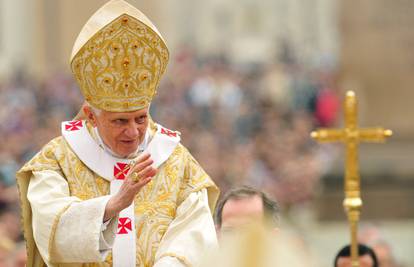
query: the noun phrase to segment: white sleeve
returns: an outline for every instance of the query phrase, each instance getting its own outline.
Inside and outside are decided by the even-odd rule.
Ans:
[[[116,228],[112,228],[117,226],[112,222],[114,221],[118,221],[118,219],[111,218],[103,223],[101,228],[101,232],[99,242],[99,250],[103,252],[105,254],[107,249],[109,253],[110,249],[112,249],[114,242],[114,238],[116,234]],[[106,231],[109,226],[110,231]]]
[[[214,224],[208,203],[208,196],[206,188],[200,191],[192,193],[183,202],[178,208],[175,219],[171,223],[166,232],[161,242],[156,255],[154,267],[172,267],[195,266],[199,263],[201,256],[207,251],[217,247],[217,239]]]
[[[104,196],[83,201],[76,197],[70,195],[67,181],[57,172],[49,170],[33,172],[29,185],[27,196],[32,208],[32,222],[34,238],[40,253],[46,262],[92,262],[103,261],[113,244],[116,233],[116,219],[112,219],[108,225],[104,225],[103,220],[106,204],[111,196]]]

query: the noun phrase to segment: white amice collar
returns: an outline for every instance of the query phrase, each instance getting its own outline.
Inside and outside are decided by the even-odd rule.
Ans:
[[[89,131],[85,121],[77,120],[62,122],[62,135],[71,148],[80,160],[90,169],[108,181],[119,178],[114,177],[119,171],[120,165],[125,166],[131,162],[131,158],[121,158],[114,156],[114,153],[98,139],[99,135],[96,130]],[[157,129],[153,136],[148,128],[143,142],[139,147],[135,154],[143,150],[149,153],[154,162],[153,165],[156,168],[166,161],[180,141],[180,136],[179,132],[175,132],[156,124]]]
[[[99,132],[97,128],[98,127],[93,127],[93,130],[97,138],[96,142],[97,141],[99,146],[104,149],[104,151],[108,153],[112,156],[118,158],[123,158],[125,157],[122,157],[113,151],[105,144],[100,136]],[[130,159],[136,157],[146,149],[148,145],[149,137],[149,129],[147,128],[143,142],[138,146],[137,150],[126,157],[125,158]]]

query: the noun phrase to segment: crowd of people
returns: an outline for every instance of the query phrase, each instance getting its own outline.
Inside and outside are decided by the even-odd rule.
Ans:
[[[16,71],[14,75],[0,81],[0,117],[2,121],[0,128],[0,147],[0,266],[7,260],[13,266],[25,266],[25,247],[20,220],[20,212],[18,192],[15,179],[16,171],[44,145],[52,138],[59,135],[60,121],[67,120],[75,113],[82,101],[73,81],[69,75],[54,75],[42,82],[38,82],[22,71]]]
[[[311,200],[319,179],[325,170],[321,162],[330,158],[329,152],[321,150],[309,138],[309,132],[317,126],[330,126],[336,123],[339,102],[334,85],[334,76],[327,70],[309,70],[291,62],[284,62],[267,65],[233,65],[223,57],[199,58],[189,49],[183,49],[175,57],[158,90],[158,95],[151,105],[151,114],[154,121],[164,122],[167,128],[180,131],[183,143],[211,176],[223,192],[236,185],[246,184],[265,189],[284,209]],[[0,143],[0,257],[10,250],[17,265],[21,256],[19,251],[24,251],[23,240],[19,225],[18,197],[15,179],[16,170],[53,137],[60,135],[60,122],[72,119],[79,110],[83,100],[75,82],[70,74],[57,73],[40,82],[21,71],[16,71],[13,76],[0,81],[0,133],[2,137]]]
[[[184,143],[223,191],[236,184],[248,184],[260,188],[267,188],[270,194],[276,197],[283,206],[305,202],[312,197],[315,185],[324,170],[321,165],[321,157],[326,157],[309,138],[309,133],[316,126],[330,126],[335,123],[339,106],[339,101],[334,88],[332,75],[322,71],[308,71],[295,64],[288,63],[265,66],[239,66],[231,65],[221,58],[212,58],[200,61],[187,49],[178,54],[174,67],[163,81],[159,93],[151,108],[154,119],[166,123],[166,127],[181,131]]]

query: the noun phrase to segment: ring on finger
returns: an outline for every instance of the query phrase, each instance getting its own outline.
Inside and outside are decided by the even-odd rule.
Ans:
[[[133,172],[131,176],[133,182],[138,182],[141,178],[137,172]]]

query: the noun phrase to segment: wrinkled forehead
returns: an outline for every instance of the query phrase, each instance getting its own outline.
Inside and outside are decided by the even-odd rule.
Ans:
[[[139,117],[143,116],[148,115],[149,110],[149,106],[138,110],[125,112],[118,112],[108,111],[102,110],[101,112],[103,116],[110,118],[115,118],[119,117],[126,118],[132,118]]]

